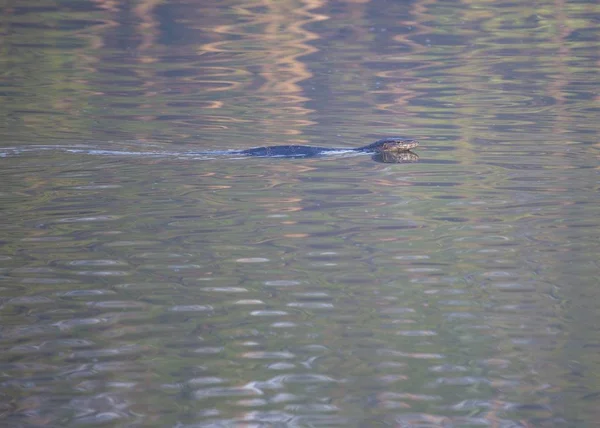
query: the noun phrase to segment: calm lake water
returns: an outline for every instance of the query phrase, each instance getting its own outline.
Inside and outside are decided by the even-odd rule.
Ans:
[[[136,427],[594,427],[600,419],[600,142],[600,5],[595,1],[479,2],[460,1],[322,0],[235,1],[169,0],[109,1],[27,0],[3,2],[0,30],[0,425],[9,427],[119,426]],[[368,155],[348,153],[309,159],[257,158],[197,153],[279,144],[358,147],[390,134],[419,139],[418,162],[378,163]]]

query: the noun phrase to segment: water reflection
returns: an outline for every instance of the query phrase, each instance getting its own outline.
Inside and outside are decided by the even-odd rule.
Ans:
[[[408,152],[381,152],[376,154],[372,156],[372,159],[377,162],[388,163],[399,163],[414,162],[418,161],[419,157],[416,153]]]

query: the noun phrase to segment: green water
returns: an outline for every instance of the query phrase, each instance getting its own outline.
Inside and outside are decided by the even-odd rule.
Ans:
[[[591,427],[596,425],[600,395],[599,321],[600,229],[598,130],[600,6],[592,2],[495,2],[287,1],[246,3],[235,1],[4,2],[0,26],[0,426],[278,427],[282,426],[513,427]],[[367,155],[343,155],[309,159],[277,159],[195,155],[200,151],[241,149],[272,144],[306,144],[331,147],[357,147],[391,134],[419,139],[418,162],[377,163]]]

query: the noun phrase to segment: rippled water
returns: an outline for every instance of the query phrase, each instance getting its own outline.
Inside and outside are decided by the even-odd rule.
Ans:
[[[275,427],[282,426],[517,427],[596,426],[600,393],[598,290],[600,239],[598,112],[600,7],[594,2],[493,2],[289,1],[244,3],[240,1],[27,2],[2,6],[0,138],[0,426],[30,426]],[[343,154],[311,159],[274,159],[197,154],[205,151],[241,149],[269,144],[307,144],[331,147],[357,147],[389,134],[419,138],[418,162],[377,163],[368,155]]]

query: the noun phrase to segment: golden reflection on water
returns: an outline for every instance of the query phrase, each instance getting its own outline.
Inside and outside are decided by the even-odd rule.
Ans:
[[[568,133],[568,126],[580,113],[569,106],[574,74],[585,69],[585,62],[575,63],[581,44],[571,43],[570,36],[585,31],[592,22],[578,16],[595,10],[592,5],[557,2],[552,9],[528,9],[502,2],[482,6],[466,1],[459,7],[428,0],[387,6],[401,17],[378,24],[371,15],[385,17],[386,9],[372,1],[349,1],[332,4],[326,1],[183,2],[175,5],[151,0],[141,1],[129,9],[121,2],[97,0],[87,16],[91,23],[75,32],[60,28],[61,21],[54,17],[56,29],[53,33],[31,30],[33,40],[76,38],[76,48],[59,50],[60,63],[40,60],[36,74],[21,70],[29,81],[44,80],[44,88],[32,97],[17,98],[20,113],[13,129],[31,130],[42,128],[72,136],[98,130],[138,141],[198,141],[213,148],[242,135],[253,135],[253,141],[240,141],[238,148],[273,142],[308,142],[316,133],[326,140],[337,133],[345,140],[362,142],[365,135],[377,136],[407,133],[416,136],[431,136],[433,127],[455,140],[462,159],[472,158],[471,141],[506,118],[528,117],[523,126],[534,126],[538,120],[551,123],[553,135]],[[4,21],[5,29],[21,25],[20,14]],[[15,70],[29,66],[26,58],[12,63]],[[492,139],[506,130],[500,126],[486,134]],[[6,46],[23,44],[22,39],[5,39]],[[5,106],[6,116],[13,117],[10,106]],[[69,80],[59,76],[69,68]],[[0,55],[13,59],[9,50]],[[521,77],[522,81],[511,79],[510,74]],[[340,113],[347,123],[339,124]]]
[[[261,51],[260,64],[256,64],[256,75],[250,85],[256,93],[258,103],[262,106],[271,106],[278,112],[275,118],[258,120],[255,124],[265,128],[268,133],[286,135],[302,135],[301,128],[312,125],[313,121],[303,118],[313,112],[304,106],[308,98],[303,94],[303,90],[298,84],[309,79],[312,75],[301,58],[317,50],[308,43],[319,36],[303,28],[308,24],[326,19],[328,17],[311,12],[324,5],[321,1],[284,2],[260,1],[236,7],[236,13],[243,18],[243,23],[216,26],[214,32],[228,36],[240,36],[241,41],[222,41],[205,44],[199,48],[199,53],[225,53],[233,55],[239,54],[244,56],[253,51]]]

